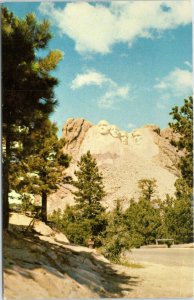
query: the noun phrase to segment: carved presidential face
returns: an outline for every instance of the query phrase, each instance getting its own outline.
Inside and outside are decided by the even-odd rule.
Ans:
[[[112,125],[110,128],[110,134],[115,138],[120,138],[120,132],[118,128],[116,127],[118,126]]]
[[[101,120],[98,124],[97,126],[98,130],[99,133],[103,135],[107,135],[110,131],[110,126],[108,122],[104,120]]]
[[[140,132],[137,130],[136,130],[132,132],[132,136],[136,143],[140,142],[142,140],[142,136]]]
[[[124,131],[121,131],[121,140],[123,144],[128,145],[128,133]]]

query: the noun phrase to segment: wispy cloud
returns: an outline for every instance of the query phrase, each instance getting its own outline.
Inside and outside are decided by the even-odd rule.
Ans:
[[[185,61],[184,64],[191,69],[192,69],[192,63],[188,61]]]
[[[99,107],[105,108],[109,108],[114,107],[115,102],[117,102],[121,100],[127,100],[129,97],[129,86],[127,86],[119,87],[117,84],[116,86],[115,84],[114,89],[111,90],[106,92],[101,98],[98,103]]]
[[[161,103],[158,102],[156,105],[159,110],[165,110],[167,107],[165,104]]]
[[[183,69],[177,68],[171,72],[166,76],[159,80],[158,78],[158,83],[154,86],[162,96],[162,98],[166,100],[170,99],[170,97],[185,97],[189,96],[192,92],[192,72]]]
[[[94,85],[98,87],[102,87],[103,86],[106,90],[105,92],[98,101],[98,103],[99,107],[104,108],[113,108],[115,103],[122,100],[128,100],[129,98],[129,92],[131,91],[131,87],[129,85],[121,86],[119,85],[114,81],[110,78],[103,74],[94,70],[87,70],[85,73],[77,74],[70,86],[72,90],[75,90],[81,88],[85,86],[89,86]]]
[[[132,129],[136,127],[136,125],[132,123],[128,123],[127,126],[129,129]]]
[[[88,86],[92,85],[101,86],[106,83],[107,83],[114,86],[115,84],[111,79],[107,77],[103,74],[95,71],[96,70],[87,70],[86,72],[81,74],[77,74],[71,85],[71,89],[76,89],[80,88],[84,86]]]
[[[55,4],[51,2],[41,2],[39,9],[42,14],[48,16],[55,24],[58,28],[61,34],[65,34],[75,42],[75,49],[80,53],[98,53],[105,54],[110,52],[113,45],[120,42],[127,43],[129,47],[133,45],[134,41],[139,38],[153,39],[153,38],[161,36],[164,31],[177,28],[177,27],[191,23],[192,18],[191,1],[189,0],[183,1],[113,1],[107,6],[101,3],[93,4],[87,2],[67,3],[64,8],[56,8]]]

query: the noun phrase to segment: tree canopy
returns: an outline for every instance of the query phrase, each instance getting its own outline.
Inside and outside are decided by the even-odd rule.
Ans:
[[[180,158],[179,165],[178,165],[180,169],[182,176],[182,177],[190,189],[193,185],[193,128],[193,99],[194,98],[190,97],[189,98],[184,100],[184,104],[183,106],[179,108],[178,106],[173,107],[171,114],[174,121],[174,122],[169,123],[170,127],[172,128],[174,132],[179,134],[178,140],[174,140],[172,141],[173,145],[179,149],[179,150],[183,150],[185,155],[184,155]]]
[[[89,218],[93,218],[104,210],[101,204],[101,201],[105,195],[104,188],[102,180],[102,176],[99,171],[95,158],[94,159],[89,151],[83,155],[77,165],[79,169],[75,171],[75,175],[77,179],[73,183],[77,190],[74,192],[76,204],[85,217]]]
[[[105,195],[104,188],[102,180],[102,176],[99,171],[96,161],[89,151],[87,153],[81,156],[80,160],[77,165],[78,168],[75,172],[76,179],[72,183],[76,190],[73,192],[75,201],[75,205],[71,207],[67,206],[62,215],[61,213],[60,225],[59,225],[62,230],[67,236],[71,242],[78,243],[82,245],[87,245],[87,241],[94,237],[96,246],[101,244],[101,236],[105,229],[107,224],[105,213],[105,210],[101,203],[102,200]],[[57,220],[60,214],[55,213],[51,218],[53,220]]]
[[[51,37],[48,21],[38,22],[34,14],[29,14],[23,19],[18,18],[6,8],[2,6],[1,10],[2,40],[2,98],[3,128],[3,145],[4,149],[3,162],[3,188],[4,228],[8,228],[9,211],[8,194],[10,190],[10,177],[11,163],[13,159],[20,160],[22,156],[25,156],[27,144],[23,145],[25,139],[29,134],[41,120],[46,118],[54,109],[57,103],[54,94],[53,88],[57,85],[58,81],[55,77],[51,76],[49,72],[55,68],[62,57],[62,53],[58,50],[52,51],[44,58],[38,56],[39,50],[46,48]],[[14,145],[19,145],[20,149],[17,147]]]
[[[193,198],[192,194],[193,182],[193,99],[194,98],[190,97],[184,100],[184,105],[180,107],[175,106],[172,110],[171,114],[174,121],[169,124],[175,133],[178,133],[178,139],[171,142],[179,150],[183,150],[184,155],[181,156],[178,166],[181,172],[181,176],[176,180],[175,184],[176,190],[175,199],[173,199],[173,204],[167,207],[166,215],[168,216],[168,220],[166,219],[167,226],[170,233],[175,236],[175,240],[178,242],[191,242],[193,239]]]
[[[19,172],[21,177],[17,180],[18,184],[15,183],[15,186],[18,192],[23,191],[38,195],[40,195],[42,199],[42,220],[46,222],[47,220],[47,196],[51,193],[57,190],[62,182],[65,176],[64,168],[68,167],[70,159],[68,155],[62,153],[62,148],[65,143],[65,139],[58,139],[57,134],[57,128],[55,124],[52,124],[50,120],[46,119],[42,123],[41,121],[41,126],[36,130],[35,130],[30,134],[32,135],[29,139],[34,141],[34,145],[30,155],[22,160],[21,167]],[[22,180],[20,179],[22,176]]]

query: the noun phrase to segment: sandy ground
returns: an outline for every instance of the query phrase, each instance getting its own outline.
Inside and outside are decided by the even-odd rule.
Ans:
[[[11,219],[11,228],[10,233],[4,235],[4,297],[7,299],[45,299],[62,298],[62,299],[97,298],[185,298],[193,296],[193,270],[192,265],[169,265],[161,261],[146,262],[144,257],[143,268],[130,268],[118,265],[112,264],[97,252],[95,250],[69,244],[65,236],[59,235],[47,226],[39,221],[35,227],[37,229],[32,232],[25,232],[27,224],[30,220],[23,216],[14,213]],[[143,259],[143,251],[141,256]]]
[[[194,248],[189,248],[189,246],[194,244],[189,244],[187,247],[183,248],[153,248],[147,249],[143,248],[137,249],[132,249],[128,254],[128,259],[131,260],[141,262],[145,262],[157,264],[161,264],[165,266],[189,267],[194,267]]]
[[[123,269],[124,273],[129,273],[136,281],[132,291],[130,293],[126,291],[124,294],[126,298],[192,298],[194,294],[193,293],[193,272],[192,268],[184,267],[168,267],[163,265],[157,264],[152,264],[144,263],[144,268],[138,269],[131,269],[119,266],[118,267],[119,270]]]

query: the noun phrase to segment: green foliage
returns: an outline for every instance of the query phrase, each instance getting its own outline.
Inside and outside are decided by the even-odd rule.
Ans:
[[[154,206],[151,202],[146,199],[141,198],[138,202],[136,202],[132,201],[129,208],[127,209],[125,214],[126,222],[128,229],[130,233],[130,246],[133,247],[139,247],[142,245],[146,245],[150,244],[155,243],[155,239],[158,237],[159,229],[161,225],[161,220],[160,215],[158,209],[154,207]]]
[[[104,209],[101,204],[101,201],[105,195],[104,188],[102,180],[102,176],[99,172],[95,158],[94,159],[88,150],[87,154],[83,155],[78,163],[79,170],[74,172],[77,178],[77,181],[74,181],[73,184],[77,189],[74,193],[75,197],[76,205],[82,214],[82,216],[89,219],[94,218],[104,211]]]
[[[38,110],[48,113],[52,112],[56,102],[54,98],[53,88],[57,83],[57,79],[49,75],[49,71],[55,68],[62,57],[56,50],[48,55],[46,59],[48,65],[52,65],[45,73],[45,67],[41,69],[40,59],[36,56],[37,50],[46,48],[46,47],[51,37],[49,30],[49,23],[45,21],[38,23],[34,14],[28,14],[24,19],[20,19],[15,16],[4,7],[1,10],[2,32],[2,82],[3,88],[2,92],[3,106],[3,123],[5,124],[24,125],[29,126],[29,117],[31,121],[35,111]],[[34,65],[40,64],[38,70]],[[41,61],[45,61],[43,57]]]
[[[141,179],[140,181],[139,179],[138,185],[140,192],[140,198],[141,198],[151,201],[154,196],[155,196],[156,192],[157,184],[156,185],[156,180],[154,179]]]
[[[63,56],[57,51],[52,52],[47,56],[46,61],[49,67],[46,69],[42,64],[44,57],[40,60],[38,56],[38,50],[46,48],[51,37],[48,20],[38,23],[34,14],[28,14],[24,19],[20,19],[15,16],[6,8],[2,6],[1,9],[2,65],[2,104],[3,122],[2,126],[4,151],[3,156],[3,200],[4,220],[3,222],[5,230],[8,226],[9,214],[9,209],[8,196],[13,177],[19,177],[19,169],[15,164],[12,169],[12,162],[18,162],[28,155],[31,147],[25,141],[27,138],[29,141],[28,135],[43,118],[47,117],[54,109],[57,103],[55,98],[53,89],[57,85],[58,81],[55,77],[51,76],[49,72],[54,69]],[[19,144],[19,147],[14,146]]]
[[[102,180],[102,176],[99,172],[95,158],[93,158],[89,151],[84,155],[83,155],[78,163],[78,171],[74,171],[78,181],[74,181],[73,184],[77,190],[74,192],[76,204],[76,209],[78,213],[77,219],[80,225],[81,229],[87,228],[87,236],[90,235],[90,237],[98,237],[99,233],[103,231],[106,223],[103,217],[103,214],[105,210],[101,204],[102,199],[105,195],[104,188]]]
[[[156,204],[159,200],[156,198],[156,191],[157,185],[155,179],[141,179],[138,183],[140,194],[138,203],[131,199],[130,206],[125,213],[125,220],[130,236],[130,246],[133,247],[141,247],[139,246],[155,243],[155,239],[158,237],[161,224],[161,219],[159,211]]]
[[[26,159],[22,161],[23,171],[22,178],[17,179],[18,185],[15,181],[15,186],[20,190],[39,195],[42,197],[42,218],[45,222],[47,219],[47,196],[58,189],[60,184],[63,180],[65,167],[67,167],[69,163],[69,156],[62,154],[62,146],[64,146],[64,140],[58,140],[57,133],[57,129],[56,125],[51,123],[48,119],[45,119],[44,122],[41,122],[41,126],[36,130],[32,133],[32,137],[30,137],[30,140],[35,139],[33,151]]]
[[[31,195],[25,194],[23,194],[22,197],[21,211],[25,213],[28,211],[33,212],[35,209],[34,205],[32,204],[32,200],[30,196]]]
[[[160,211],[162,219],[161,234],[162,238],[173,238],[176,244],[177,243],[187,243],[192,242],[193,222],[192,210],[191,203],[190,199],[187,197],[179,199],[167,196],[165,200],[161,202],[160,207]]]
[[[174,122],[169,124],[175,133],[179,134],[178,140],[172,141],[173,145],[184,152],[184,156],[180,158],[178,166],[181,172],[181,177],[177,179],[175,184],[176,190],[175,194],[176,198],[172,200],[172,205],[167,207],[166,216],[166,223],[167,230],[175,239],[177,243],[191,242],[193,239],[193,217],[192,213],[193,209],[192,205],[193,201],[192,193],[193,183],[193,98],[189,96],[189,99],[185,99],[182,107],[178,108],[177,106],[173,108],[171,114],[173,118]]]
[[[175,122],[169,124],[171,128],[172,128],[174,132],[179,134],[179,136],[178,140],[174,140],[172,141],[173,145],[177,147],[179,150],[183,150],[186,154],[184,156],[180,158],[179,165],[179,167],[181,171],[182,177],[186,182],[188,186],[188,187],[192,188],[193,184],[193,156],[192,152],[193,148],[193,99],[194,98],[190,97],[189,98],[184,100],[184,104],[183,106],[179,108],[176,106],[173,108],[171,114],[174,121]]]
[[[128,260],[126,261],[127,260],[122,260],[121,263],[122,265],[127,267],[130,268],[137,269],[144,268],[144,265],[139,263],[129,262]]]
[[[181,177],[177,179],[175,183],[176,190],[175,195],[177,199],[180,199],[185,198],[190,199],[190,202],[192,202],[192,188],[188,186],[187,181],[183,178]]]
[[[75,209],[77,212],[76,216],[81,230],[82,231],[86,230],[87,234],[86,235],[90,237],[96,237],[96,243],[99,243],[99,239],[97,237],[104,229],[106,224],[103,214],[105,210],[101,204],[102,199],[105,195],[104,188],[102,180],[102,176],[99,171],[97,165],[95,158],[94,159],[89,151],[84,155],[83,155],[78,163],[78,169],[75,173],[77,180],[72,183],[76,187],[76,191],[74,192],[76,204]]]
[[[91,228],[91,220],[89,220],[85,218],[81,218],[81,214],[80,214],[79,210],[76,209],[76,207],[70,207],[68,205],[62,216],[62,229],[65,234],[70,241],[71,242],[75,244],[83,245],[87,246],[87,241],[91,236],[92,235]]]
[[[54,210],[51,216],[50,214],[48,217],[48,221],[52,223],[54,223],[55,226],[58,230],[63,231],[62,228],[63,230],[62,225],[62,214],[61,209],[57,209],[59,210]]]
[[[53,70],[61,59],[63,58],[63,53],[59,50],[52,50],[54,51],[50,51],[48,55],[44,58],[39,60],[37,64],[37,70],[42,71],[40,72],[48,73],[48,72]]]
[[[124,250],[129,248],[129,234],[128,229],[124,221],[124,212],[123,214],[121,207],[120,202],[121,201],[117,200],[115,209],[111,212],[107,214],[107,220],[108,224],[106,228],[106,230],[102,239],[102,243],[103,245],[101,249],[102,253],[109,259],[114,262],[120,262],[121,255]]]
[[[87,242],[89,238],[95,238],[95,247],[101,244],[100,236],[105,229],[107,222],[105,216],[104,209],[101,204],[101,201],[105,195],[102,179],[102,175],[100,174],[95,160],[88,151],[87,154],[83,155],[78,163],[78,169],[75,173],[77,180],[72,183],[76,187],[76,191],[74,193],[76,202],[75,206],[67,206],[60,218],[60,228],[67,236],[70,241],[74,243],[87,246]],[[51,216],[51,220],[59,219],[59,218],[56,214]]]
[[[49,220],[53,221],[57,227],[59,229],[65,234],[71,243],[88,246],[88,241],[91,237],[95,239],[95,246],[101,245],[101,236],[106,226],[106,218],[104,214],[99,215],[98,218],[93,219],[83,218],[77,206],[67,206],[63,213],[59,211],[52,214],[49,218]]]

